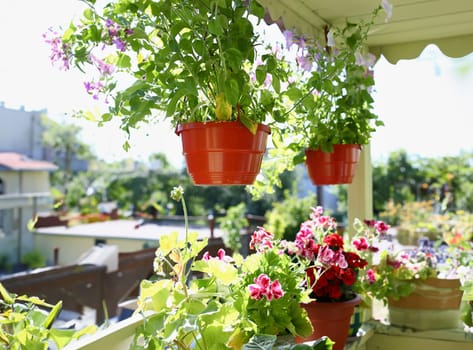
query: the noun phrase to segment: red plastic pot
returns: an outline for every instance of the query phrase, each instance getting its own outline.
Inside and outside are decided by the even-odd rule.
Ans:
[[[316,185],[347,184],[351,183],[355,174],[356,166],[359,161],[362,146],[354,144],[339,144],[334,146],[333,152],[324,152],[320,150],[313,150],[309,149],[305,151],[306,157],[306,165],[310,179]]]
[[[239,120],[233,122],[209,122],[205,123],[199,122],[180,124],[175,132],[181,136],[183,151],[187,166],[187,170],[195,185],[248,185],[253,183],[260,170],[263,157],[266,150],[267,138],[270,133],[270,128],[260,123],[254,136]]]
[[[305,338],[296,337],[296,343],[301,343],[316,340],[323,336],[328,336],[334,343],[333,350],[343,350],[345,346],[349,333],[351,318],[355,310],[355,306],[361,303],[361,299],[358,294],[354,299],[343,302],[320,302],[314,301],[310,303],[301,305],[307,312],[312,324],[314,331],[309,337]]]

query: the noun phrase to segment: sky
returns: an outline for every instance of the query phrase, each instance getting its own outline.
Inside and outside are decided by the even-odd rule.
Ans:
[[[87,78],[78,71],[61,71],[51,65],[49,58],[50,50],[41,35],[51,27],[55,28],[64,27],[82,12],[84,5],[78,0],[0,0],[0,101],[6,108],[32,110],[45,110],[49,116],[66,123],[77,123],[83,128],[81,137],[101,159],[111,161],[131,157],[138,160],[146,160],[150,154],[165,151],[170,162],[178,167],[183,166],[182,149],[179,138],[169,125],[162,124],[145,126],[130,136],[131,150],[127,153],[121,148],[127,136],[120,131],[118,123],[108,123],[100,129],[95,123],[71,117],[74,111],[82,109],[100,111],[106,108],[93,100],[85,91],[82,83]],[[373,160],[385,160],[390,152],[404,149],[411,155],[430,157],[449,155],[458,155],[461,150],[473,151],[473,111],[471,100],[473,93],[473,55],[458,59],[446,58],[435,46],[427,47],[419,58],[414,60],[402,60],[393,66],[382,57],[375,66],[375,111],[385,123],[372,137],[371,152]],[[269,33],[279,33],[274,27]]]

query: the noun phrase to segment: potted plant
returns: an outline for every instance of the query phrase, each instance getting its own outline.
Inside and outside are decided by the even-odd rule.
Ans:
[[[129,133],[131,129],[153,121],[162,114],[182,138],[183,152],[187,159],[188,171],[196,184],[251,184],[259,171],[270,129],[268,125],[283,114],[283,105],[276,99],[286,78],[286,70],[273,52],[266,52],[252,24],[264,17],[264,8],[255,1],[233,0],[205,0],[201,1],[183,0],[139,0],[131,2],[124,0],[112,1],[96,7],[96,0],[83,0],[88,6],[79,22],[71,24],[61,35],[52,31],[44,37],[52,46],[52,59],[66,70],[73,65],[96,76],[84,83],[86,89],[96,99],[102,98],[109,104],[108,112],[102,115],[99,124],[120,117],[122,129]],[[208,167],[209,175],[203,172]],[[125,150],[130,146],[125,142]]]
[[[419,240],[418,246],[410,247],[404,247],[397,244],[393,241],[380,251],[379,255],[373,263],[373,268],[363,281],[365,292],[372,297],[383,301],[389,307],[389,320],[392,325],[402,326],[418,330],[453,328],[459,327],[460,321],[460,308],[464,289],[469,287],[473,266],[471,242],[465,242],[462,246],[449,242],[440,240],[435,242],[425,238]]]
[[[245,258],[238,254],[228,257],[222,249],[213,257],[206,251],[201,259],[195,259],[206,246],[206,240],[199,240],[196,234],[186,231],[184,236],[175,232],[161,238],[154,265],[157,275],[156,279],[142,281],[137,312],[145,316],[145,322],[137,329],[132,348],[165,348],[188,349],[196,347],[204,349],[218,349],[227,348],[240,349],[244,346],[272,349],[277,340],[294,345],[293,336],[306,336],[312,332],[312,327],[305,311],[300,305],[309,300],[308,295],[310,291],[304,282],[306,278],[305,265],[289,254],[283,253],[288,247],[284,241],[274,240],[272,235],[260,228],[253,233],[250,247],[256,251]],[[325,337],[315,342],[314,349],[331,349],[331,341]],[[184,213],[186,208],[182,190],[179,186],[173,190],[172,197],[183,202]]]
[[[370,18],[355,23],[348,21],[344,25],[327,27],[325,38],[309,39],[300,34],[287,30],[283,33],[287,42],[282,46],[295,57],[297,63],[292,81],[285,93],[286,98],[293,104],[288,120],[286,129],[274,130],[273,140],[278,139],[275,143],[276,149],[271,155],[279,160],[273,163],[274,166],[264,170],[270,180],[273,173],[279,169],[290,169],[295,165],[305,162],[312,182],[318,185],[351,183],[362,146],[368,143],[373,132],[384,124],[372,110],[373,104],[372,90],[374,85],[373,68],[375,57],[366,51],[365,44],[371,28],[383,8],[390,17],[390,5],[385,1],[373,11]],[[266,180],[262,179],[258,185],[264,186]],[[286,163],[283,168],[281,162]]]
[[[338,230],[336,220],[332,217],[324,214],[323,207],[311,208],[310,219],[302,223],[294,241],[290,246],[289,251],[303,261],[311,291],[310,295],[313,301],[302,305],[307,311],[311,319],[315,331],[308,337],[300,337],[299,342],[317,339],[322,335],[326,335],[335,342],[334,350],[344,349],[349,332],[350,322],[355,306],[359,304],[361,300],[355,287],[359,276],[368,264],[367,260],[363,259],[358,252],[360,246],[345,243],[345,239]]]

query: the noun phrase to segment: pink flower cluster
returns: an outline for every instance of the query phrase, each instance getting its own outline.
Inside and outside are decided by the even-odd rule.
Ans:
[[[208,261],[212,259],[217,259],[221,261],[228,262],[232,262],[233,260],[231,256],[226,255],[226,253],[224,249],[220,248],[217,252],[217,256],[216,257],[212,257],[208,251],[205,252],[202,257],[203,260]]]
[[[267,231],[262,227],[259,227],[253,232],[249,246],[251,250],[264,251],[262,250],[268,249],[272,249],[273,247],[273,243],[274,235],[271,233]]]
[[[259,300],[266,296],[267,301],[276,300],[280,298],[284,295],[284,291],[283,291],[280,283],[278,279],[271,281],[268,275],[264,274],[260,274],[254,281],[255,283],[248,286],[250,292],[250,296],[252,299]]]

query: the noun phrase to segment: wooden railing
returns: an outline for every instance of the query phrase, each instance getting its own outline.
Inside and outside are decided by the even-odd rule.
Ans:
[[[149,248],[139,251],[119,254],[118,270],[108,273],[106,271],[106,266],[86,265],[57,266],[9,275],[0,277],[0,281],[8,291],[20,295],[36,296],[51,303],[63,302],[63,309],[74,311],[82,314],[84,306],[96,309],[96,323],[101,325],[105,320],[105,309],[110,317],[116,316],[120,302],[138,295],[140,281],[150,277],[153,272],[153,262],[155,255],[155,248]]]

